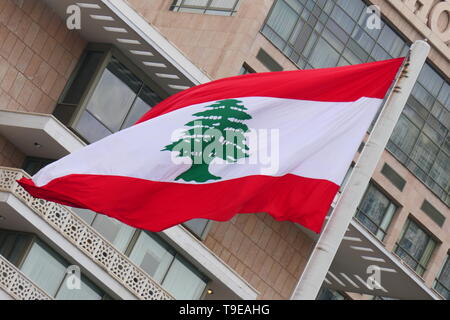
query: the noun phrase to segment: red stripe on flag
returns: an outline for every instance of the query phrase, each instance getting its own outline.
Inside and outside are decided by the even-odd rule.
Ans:
[[[324,219],[339,188],[336,184],[326,180],[305,178],[290,174],[281,177],[265,176],[251,176],[207,184],[185,184],[166,182],[157,182],[129,177],[94,175],[80,175],[76,174],[58,178],[41,187],[36,187],[31,179],[22,178],[19,182],[31,195],[51,201],[74,207],[87,208],[100,213],[104,213],[134,227],[152,231],[159,231],[195,218],[202,218],[220,221],[230,220],[236,213],[250,213],[267,212],[277,220],[286,220],[298,223],[318,233],[320,232]]]
[[[404,59],[403,58],[382,61],[341,67],[310,70],[302,70],[248,74],[214,81],[185,90],[166,99],[154,107],[141,118],[137,123],[142,122],[187,106],[206,102],[232,98],[249,97],[269,97],[328,102],[351,102],[363,97],[383,99],[392,83]]]

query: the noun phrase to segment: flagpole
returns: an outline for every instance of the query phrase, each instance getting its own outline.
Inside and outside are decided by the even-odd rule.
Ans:
[[[391,92],[370,135],[357,163],[339,200],[318,240],[299,281],[292,295],[290,300],[312,300],[316,298],[346,231],[361,200],[381,156],[385,148],[423,66],[431,48],[425,41],[420,40],[413,43],[410,49],[409,58],[403,65],[402,69],[397,78],[394,88]]]

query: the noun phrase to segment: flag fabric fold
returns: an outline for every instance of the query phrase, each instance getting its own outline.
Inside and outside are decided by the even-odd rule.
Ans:
[[[109,136],[63,158],[40,170],[32,179],[23,178],[18,182],[33,196],[75,207],[90,209],[117,219],[131,226],[152,231],[159,231],[194,218],[201,218],[223,221],[230,220],[235,214],[266,212],[278,220],[298,223],[316,232],[320,232],[324,219],[360,144],[403,62],[401,58],[344,67],[252,74],[222,79],[197,86],[173,95],[153,108],[133,126]]]

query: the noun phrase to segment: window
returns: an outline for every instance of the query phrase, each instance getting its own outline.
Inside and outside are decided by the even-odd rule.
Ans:
[[[175,258],[162,283],[163,287],[167,289],[172,295],[178,299],[199,299],[206,288],[207,280],[195,269],[181,257],[175,257]]]
[[[354,169],[355,164],[353,161],[352,163],[348,169],[344,177],[338,192],[339,194],[343,194],[342,193],[349,180],[352,173]]]
[[[26,157],[22,166],[22,169],[30,175],[32,176],[38,172],[41,169],[54,161],[55,160],[41,158],[33,157]]]
[[[322,287],[319,292],[317,296],[316,300],[349,300],[348,298],[339,292],[328,288]]]
[[[307,69],[339,66],[392,58],[406,55],[409,46],[389,26],[383,23],[381,30],[371,30],[366,27],[366,23],[369,16],[366,11],[367,5],[361,0],[352,1],[340,0],[325,0],[311,1],[289,0],[277,0],[272,8],[262,29],[262,33],[289,58],[301,68]]]
[[[92,222],[92,226],[98,231],[120,251],[124,253],[128,246],[135,231],[132,227],[120,222],[120,221],[101,214],[97,214]]]
[[[393,300],[398,300],[400,299],[389,297],[377,296],[373,296],[373,300],[390,300],[388,301]]]
[[[416,222],[409,218],[403,230],[399,241],[396,245],[395,252],[402,260],[420,275],[423,275],[427,265],[436,245],[436,241],[430,236],[428,232],[422,229]]]
[[[238,75],[250,74],[251,73],[257,73],[254,70],[245,63],[244,63],[241,68]]]
[[[262,34],[302,69],[320,68],[362,63],[399,57],[407,54],[410,45],[389,26],[382,21],[380,30],[367,28],[367,22],[370,17],[366,10],[367,6],[363,0],[320,0],[316,1],[298,0],[276,0],[261,30]],[[427,63],[422,70],[408,102],[386,148],[445,203],[450,207],[450,84]]]
[[[388,150],[426,185],[445,203],[450,207],[450,136],[449,132],[450,126],[450,87],[430,66],[425,65],[419,76],[419,80],[415,85],[399,121],[396,126],[387,147]]]
[[[158,282],[177,299],[199,299],[206,287],[207,279],[201,274],[189,263],[178,254],[174,249],[170,247],[157,236],[153,234],[142,231],[139,235],[136,242],[130,252],[130,259],[146,271],[154,280]]]
[[[182,12],[196,13],[218,15],[226,16],[230,16],[236,13],[239,1],[240,0],[174,0],[170,8],[171,11]]]
[[[162,282],[177,252],[168,246],[158,238],[153,236],[149,233],[145,232],[141,232],[129,255],[130,259],[138,265],[144,270],[156,281],[160,283]]]
[[[203,240],[206,236],[208,229],[209,223],[210,221],[206,219],[193,219],[183,223],[183,226],[187,228],[194,235],[201,240]]]
[[[25,233],[13,232],[9,232],[5,230],[0,229],[0,254],[17,267],[21,263],[24,253],[30,245],[32,241],[32,235]]]
[[[362,200],[357,209],[356,218],[362,224],[381,241],[384,239],[385,235],[393,216],[397,209],[397,206],[391,201],[381,192],[378,189],[375,185],[369,183],[369,185]]]
[[[61,121],[72,129],[88,143],[92,143],[113,133],[131,126],[153,106],[160,102],[166,95],[157,85],[150,80],[118,51],[114,48],[97,44],[90,44],[63,93],[55,110],[54,115]],[[115,225],[119,221],[102,216],[98,216],[97,220],[93,221],[94,217],[89,210],[73,209],[90,224],[94,223],[94,227],[98,227],[99,231],[120,250],[124,251],[123,244],[131,229],[126,231],[122,225]],[[52,160],[30,158],[23,166],[32,175]],[[205,237],[206,223],[200,220],[188,223],[188,227],[198,238]]]
[[[56,254],[49,248],[40,241],[34,241],[29,251],[20,267],[21,271],[25,274],[40,287],[46,292],[53,297],[57,295],[60,285],[63,284],[67,268],[69,264]]]
[[[91,143],[101,139],[113,133],[132,125],[145,113],[153,106],[157,104],[159,100],[156,94],[114,57],[112,57],[108,65],[104,70],[90,98],[87,100],[85,109],[81,114],[79,119],[74,126],[75,131]]]
[[[63,94],[54,112],[55,116],[73,130],[87,142],[91,143],[132,125],[153,106],[160,102],[165,94],[145,75],[113,48],[105,48],[101,51],[97,50],[97,46],[91,45],[85,54]]]
[[[100,300],[109,298],[105,293],[82,274],[81,277],[81,288],[70,290],[66,284],[68,275],[67,270],[70,264],[55,251],[35,236],[31,234],[9,231],[0,229],[0,254],[2,255],[17,267],[30,279],[51,296],[57,299],[64,300],[78,299],[81,300]]]
[[[310,63],[313,68],[323,68],[332,67],[336,65],[339,60],[339,54],[328,42],[323,39],[319,39],[311,55]]]
[[[97,230],[119,250],[130,258],[130,260],[137,264],[165,289],[171,293],[177,299],[199,299],[202,295],[208,281],[208,279],[203,275],[189,262],[184,258],[172,247],[157,234],[135,229],[114,219],[101,214],[97,214],[89,210],[72,208],[80,217]],[[200,238],[204,235],[207,229],[208,220],[204,219],[194,219],[184,224],[193,234]]]
[[[66,285],[62,285],[59,290],[56,296],[56,299],[63,300],[112,300],[112,298],[106,295],[94,284],[87,278],[82,275],[81,281],[80,290],[70,290]],[[65,278],[64,282],[67,280]]]
[[[439,292],[445,299],[450,300],[450,253],[449,253],[441,271],[435,281],[434,286],[435,290]]]
[[[132,67],[124,58],[120,61],[116,56],[121,57],[120,53],[114,50],[98,51],[97,46],[91,45],[87,51],[84,58],[78,67],[71,81],[62,96],[54,114],[58,118],[70,127],[87,142],[91,143],[132,125],[153,106],[160,102],[163,94],[159,95],[150,87],[149,81],[142,80],[143,78],[132,72]],[[124,251],[124,245],[131,233],[132,228],[127,229],[122,225],[117,225],[118,221],[99,215],[93,222],[94,216],[79,209],[73,209],[89,223],[94,225],[106,238],[116,245],[119,250]],[[202,238],[206,229],[206,223],[200,220],[187,223],[189,228],[197,237]],[[29,173],[34,173],[51,161],[44,160],[30,160],[23,165]]]

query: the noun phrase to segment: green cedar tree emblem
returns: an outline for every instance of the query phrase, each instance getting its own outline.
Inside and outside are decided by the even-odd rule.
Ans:
[[[219,180],[222,178],[209,173],[209,163],[216,158],[221,159],[229,163],[235,163],[239,159],[249,157],[249,148],[246,143],[246,138],[244,134],[249,131],[248,126],[242,122],[253,118],[245,112],[246,108],[242,105],[242,101],[233,99],[226,99],[205,107],[205,110],[192,115],[198,118],[185,124],[185,126],[191,127],[183,132],[181,138],[174,142],[164,147],[161,151],[166,151],[177,152],[176,156],[181,157],[188,157],[192,160],[192,164],[190,168],[175,178],[175,180],[181,179],[187,182],[191,181],[204,182],[211,180]]]

